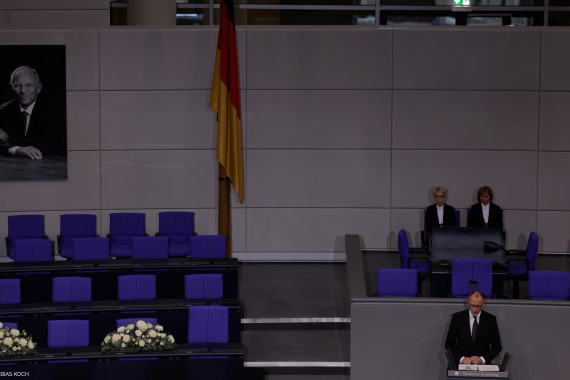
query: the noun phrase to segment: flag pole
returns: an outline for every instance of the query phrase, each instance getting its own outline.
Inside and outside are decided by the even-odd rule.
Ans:
[[[226,257],[231,259],[231,244],[232,240],[231,225],[230,192],[230,178],[228,177],[222,164],[219,162],[218,169],[218,177],[219,183],[218,190],[218,235],[226,236]]]

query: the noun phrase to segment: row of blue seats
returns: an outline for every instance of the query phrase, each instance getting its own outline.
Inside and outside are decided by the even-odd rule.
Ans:
[[[197,236],[194,229],[194,212],[160,212],[159,217],[159,230],[154,237],[148,237],[145,225],[145,213],[110,213],[110,232],[106,238],[100,238],[96,233],[96,215],[86,214],[65,214],[60,216],[60,234],[57,238],[59,255],[68,259],[81,260],[104,260],[112,256],[122,258],[156,258],[179,257],[206,258],[226,258],[226,236],[210,235]],[[8,217],[8,237],[6,237],[6,247],[8,256],[16,261],[51,261],[51,241],[45,233],[43,215],[16,215]]]
[[[92,300],[91,283],[91,277],[54,277],[52,284],[52,302],[79,302]],[[223,299],[223,274],[196,274],[184,276],[185,299]],[[128,275],[118,277],[118,290],[117,299],[122,300],[149,300],[156,299],[156,275]],[[20,279],[0,279],[0,305],[15,304],[21,304]]]
[[[468,298],[471,291],[471,281],[476,281],[477,285],[475,290],[479,291],[487,298],[491,297],[492,281],[492,265],[491,260],[481,259],[454,259],[453,263],[452,276],[452,294],[454,298]],[[529,299],[536,300],[553,300],[566,301],[570,299],[570,273],[555,271],[531,271],[529,275]],[[379,297],[416,297],[418,286],[418,271],[414,269],[377,269],[377,293]]]
[[[194,306],[189,308],[188,333],[188,343],[229,343],[229,308],[224,306]],[[48,323],[48,348],[71,347],[79,347],[93,345],[99,345],[106,336],[101,337],[99,342],[89,342],[89,320],[51,320],[46,322]],[[117,328],[133,323],[140,319],[155,326],[159,320],[152,318],[126,318],[128,319],[117,319]],[[18,329],[18,323],[5,322],[5,318],[2,322],[4,329],[7,327]],[[165,332],[173,331],[167,326],[163,326]]]

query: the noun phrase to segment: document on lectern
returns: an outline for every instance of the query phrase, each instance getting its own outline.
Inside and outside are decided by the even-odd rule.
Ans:
[[[479,371],[494,372],[498,372],[499,370],[499,366],[497,365],[483,365],[463,364],[459,364],[458,369],[458,370],[465,371]]]

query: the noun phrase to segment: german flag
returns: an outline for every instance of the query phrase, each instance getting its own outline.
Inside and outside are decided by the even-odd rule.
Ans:
[[[239,202],[243,204],[244,192],[241,120],[239,90],[239,77],[233,0],[222,0],[221,7],[220,24],[210,102],[210,108],[218,113],[217,148],[217,158],[223,167],[239,197]]]

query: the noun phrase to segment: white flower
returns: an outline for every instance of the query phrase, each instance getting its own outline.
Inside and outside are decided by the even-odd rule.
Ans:
[[[15,329],[11,329],[10,331],[11,335],[15,336],[19,336],[20,332],[19,330]]]
[[[19,349],[15,346],[13,346],[12,349],[13,351],[17,351]]]
[[[104,339],[104,342],[107,343],[109,342],[111,338],[110,337],[108,334]]]
[[[151,336],[149,337],[155,338],[157,335],[156,331],[152,330],[150,330],[148,334],[149,335]]]
[[[3,344],[9,347],[11,347],[13,343],[13,342],[12,338],[8,337],[3,339]]]
[[[17,350],[21,350],[21,347],[17,347]]]
[[[28,344],[28,348],[30,349],[34,349],[34,347],[35,347],[33,342],[31,341],[29,341]]]
[[[168,338],[171,343],[174,343],[175,341],[174,337],[172,335],[168,335]]]
[[[140,320],[141,321],[137,321],[136,326],[137,326],[139,330],[144,331],[148,330],[147,329],[147,325],[144,321]]]
[[[136,336],[139,337],[143,334],[142,333],[140,330],[136,330],[135,333]]]
[[[117,331],[117,332],[121,333],[126,329],[124,328],[126,327],[122,326],[118,328]]]
[[[155,328],[155,330],[160,332],[163,331],[163,327],[160,325],[156,325]]]
[[[160,337],[164,339],[165,337],[166,339],[166,334],[165,333],[161,333],[160,336]]]
[[[160,342],[161,347],[163,344],[164,346],[164,342]]]
[[[135,329],[134,328],[134,324],[130,324],[125,327],[129,330]]]
[[[125,342],[129,342],[131,339],[132,338],[128,335],[126,335],[123,337],[123,341]]]
[[[126,346],[125,343],[122,343],[121,346],[122,347],[124,348]]]
[[[4,330],[0,330],[0,339],[4,338]]]
[[[27,344],[27,343],[26,339],[23,339],[23,338],[19,340],[19,343],[20,345],[25,347]]]
[[[140,342],[139,340],[139,345],[142,347],[146,346],[145,345],[145,343],[142,339]]]
[[[120,340],[121,338],[119,334],[113,334],[112,339],[112,343],[114,343]]]
[[[151,343],[151,339],[147,339],[147,343]]]
[[[4,327],[2,322],[0,322],[0,328],[3,328]]]
[[[153,327],[153,325],[149,323],[147,323],[147,328],[149,329]]]

